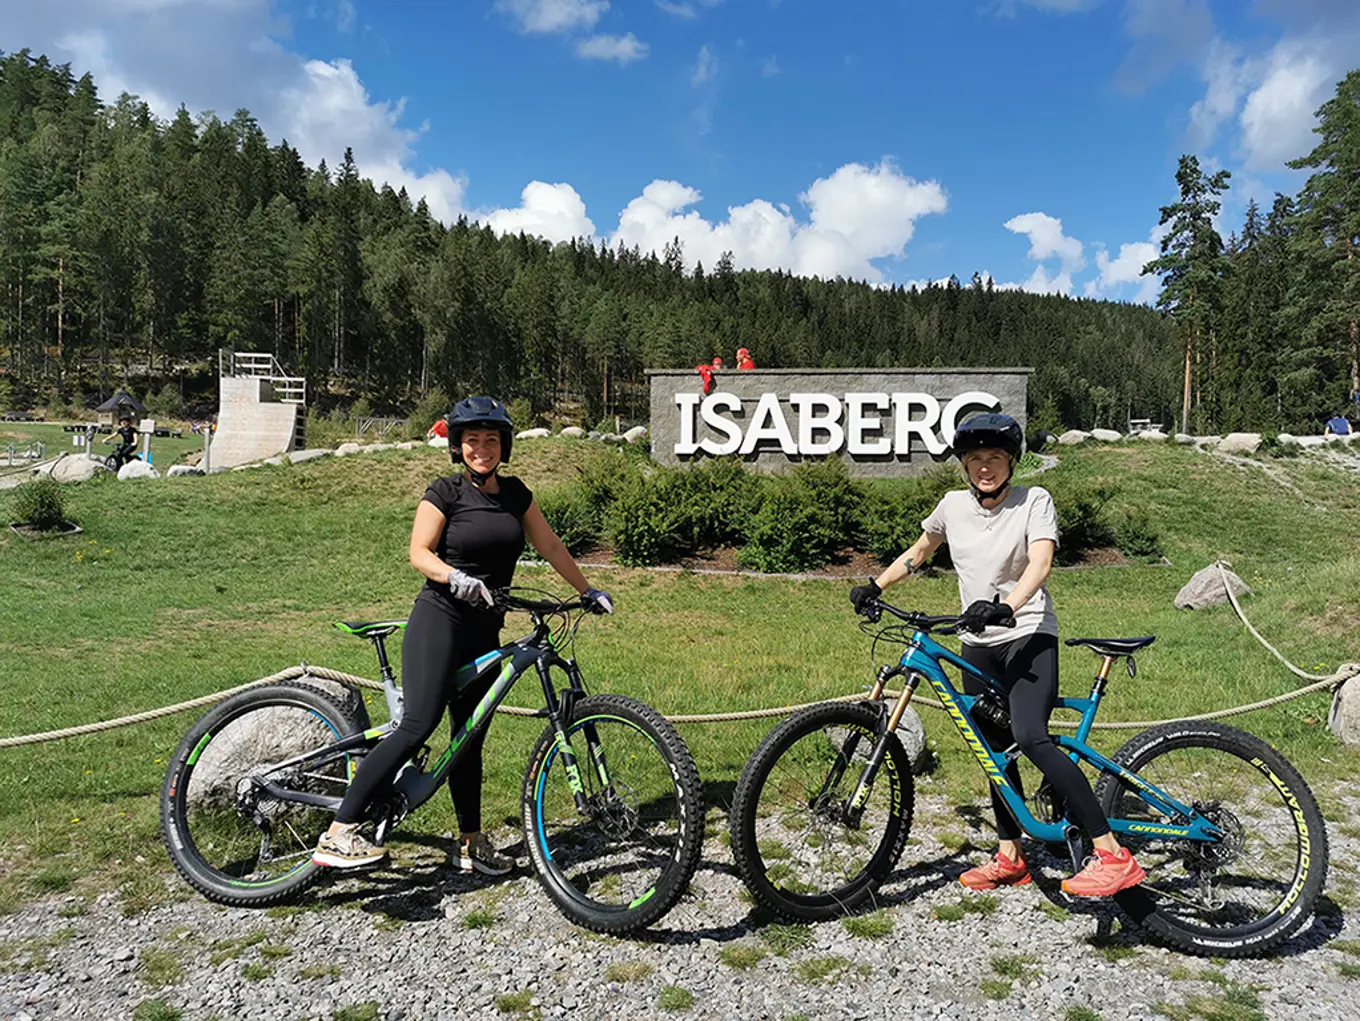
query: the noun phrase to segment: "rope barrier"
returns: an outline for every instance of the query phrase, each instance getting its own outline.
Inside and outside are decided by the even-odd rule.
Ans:
[[[119,718],[36,734],[0,738],[0,749],[30,745],[90,734],[149,721],[214,704],[239,693],[264,685],[312,677],[372,690],[383,690],[379,681],[304,663],[251,682],[183,702]],[[1302,688],[1253,703],[1191,716],[1151,721],[1106,721],[1093,724],[1093,730],[1139,730],[1170,723],[1220,719],[1261,710],[1324,690],[1337,688],[1347,680],[1360,674],[1360,663],[1348,662],[1329,675],[1310,674],[1293,665],[1251,625],[1227,580],[1226,571],[1230,564],[1219,559],[1216,564],[1231,604],[1248,630],[1270,652],[1297,676],[1315,682]],[[742,721],[788,715],[801,709],[826,702],[852,702],[867,699],[867,692],[799,704],[726,713],[688,714],[666,716],[673,723],[710,723]],[[500,705],[495,712],[509,716],[533,717],[540,711],[521,707]],[[913,697],[912,705],[942,711],[946,708],[935,699]],[[1056,720],[1049,725],[1056,728],[1076,729],[1076,721]],[[899,691],[885,691],[885,697],[894,698],[901,696]]]

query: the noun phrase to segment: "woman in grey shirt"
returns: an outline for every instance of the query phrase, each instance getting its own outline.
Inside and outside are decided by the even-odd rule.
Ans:
[[[1009,733],[981,718],[976,721],[994,747],[1005,748],[1015,743],[1039,770],[1066,806],[1068,814],[1090,836],[1097,852],[1078,874],[1062,883],[1064,890],[1075,896],[1106,897],[1144,881],[1146,873],[1114,837],[1083,772],[1050,738],[1047,725],[1058,694],[1057,618],[1046,585],[1059,539],[1053,499],[1044,488],[1012,485],[1011,479],[1023,446],[1023,433],[1012,417],[981,413],[957,429],[952,450],[961,461],[970,489],[948,493],[924,521],[922,537],[875,580],[850,592],[856,610],[923,565],[941,544],[948,542],[964,610],[960,626],[963,659],[1001,682],[1008,694],[1011,723]],[[1031,882],[1020,843],[1021,829],[994,785],[991,792],[1001,846],[990,862],[962,873],[962,884],[978,891]],[[964,691],[974,695],[983,690],[982,682],[965,673]],[[1017,792],[1022,792],[1018,766],[1013,761],[1006,772]]]

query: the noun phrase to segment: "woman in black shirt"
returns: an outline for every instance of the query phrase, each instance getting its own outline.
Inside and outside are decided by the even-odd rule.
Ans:
[[[432,735],[447,704],[454,731],[464,724],[491,685],[493,677],[461,688],[454,683],[458,668],[499,647],[503,615],[493,608],[490,589],[509,587],[526,539],[569,584],[583,595],[594,612],[613,613],[610,596],[590,586],[577,564],[548,524],[526,486],[516,478],[498,476],[498,467],[510,459],[514,427],[503,405],[490,398],[474,397],[461,401],[447,418],[450,457],[466,471],[431,483],[418,507],[409,548],[409,563],[428,580],[416,599],[402,643],[403,712],[400,724],[361,763],[329,830],[322,837],[312,859],[316,864],[341,868],[375,864],[388,854],[358,834],[358,826],[372,799],[389,786],[398,771]],[[448,780],[461,834],[458,867],[494,876],[508,873],[514,862],[500,855],[480,829],[483,727],[470,741]]]

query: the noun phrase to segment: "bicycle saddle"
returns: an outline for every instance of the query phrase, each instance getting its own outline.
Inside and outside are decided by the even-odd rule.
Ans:
[[[403,620],[395,621],[363,622],[337,622],[334,626],[341,631],[368,639],[384,637],[406,627],[407,622]]]
[[[1135,638],[1117,638],[1113,639],[1093,638],[1070,638],[1065,641],[1066,646],[1083,646],[1091,648],[1100,655],[1116,657],[1129,656],[1141,649],[1151,645],[1156,639],[1155,635]]]

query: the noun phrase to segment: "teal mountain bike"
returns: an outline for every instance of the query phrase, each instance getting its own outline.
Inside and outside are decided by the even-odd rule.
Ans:
[[[533,748],[523,780],[521,806],[525,841],[535,870],[550,899],[572,921],[595,932],[628,933],[654,924],[686,890],[702,851],[703,815],[699,774],[683,738],[655,709],[630,697],[589,694],[577,663],[567,655],[586,610],[582,601],[544,601],[497,593],[498,607],[529,612],[534,631],[462,668],[467,677],[494,677],[491,688],[433,765],[428,747],[402,769],[386,796],[369,809],[375,842],[383,844],[404,818],[437,793],[470,737],[486,723],[520,677],[533,670],[541,681],[547,725]],[[374,642],[392,720],[374,728],[356,690],[341,698],[304,682],[260,686],[226,700],[196,722],[171,758],[161,794],[162,835],[173,863],[187,882],[212,901],[235,906],[264,906],[294,897],[318,879],[322,870],[310,861],[317,840],[329,824],[362,757],[397,725],[402,699],[383,644],[405,621],[338,624],[339,629]]]
[[[1046,784],[1024,799],[1004,775],[1007,766],[1021,755],[1018,748],[994,749],[975,724],[979,715],[1007,727],[1009,709],[998,683],[929,637],[956,633],[959,618],[902,611],[878,600],[866,607],[865,633],[907,646],[899,661],[881,667],[866,702],[821,704],[796,712],[775,727],[754,751],[737,782],[731,810],[731,842],[738,871],[757,901],[782,916],[810,922],[846,913],[873,896],[901,857],[913,816],[912,767],[894,731],[914,693],[923,682],[930,687],[1025,833],[1052,846],[1065,847],[1077,869],[1084,856],[1084,838]],[[1135,675],[1134,654],[1155,640],[1143,639],[1069,639],[1066,644],[1089,647],[1103,659],[1088,698],[1058,698],[1058,706],[1082,714],[1074,736],[1054,735],[1054,742],[1097,774],[1096,795],[1112,829],[1148,872],[1146,882],[1115,897],[1120,908],[1168,946],[1192,953],[1230,957],[1258,956],[1288,939],[1308,921],[1329,866],[1327,835],[1315,798],[1296,769],[1275,749],[1247,732],[1212,722],[1176,722],[1150,728],[1107,757],[1086,743],[1114,663],[1125,659],[1130,677]],[[945,675],[943,663],[968,672],[989,685],[980,696],[960,693]],[[884,701],[885,687],[895,678],[904,679],[896,702]],[[884,612],[903,621],[876,627]]]

